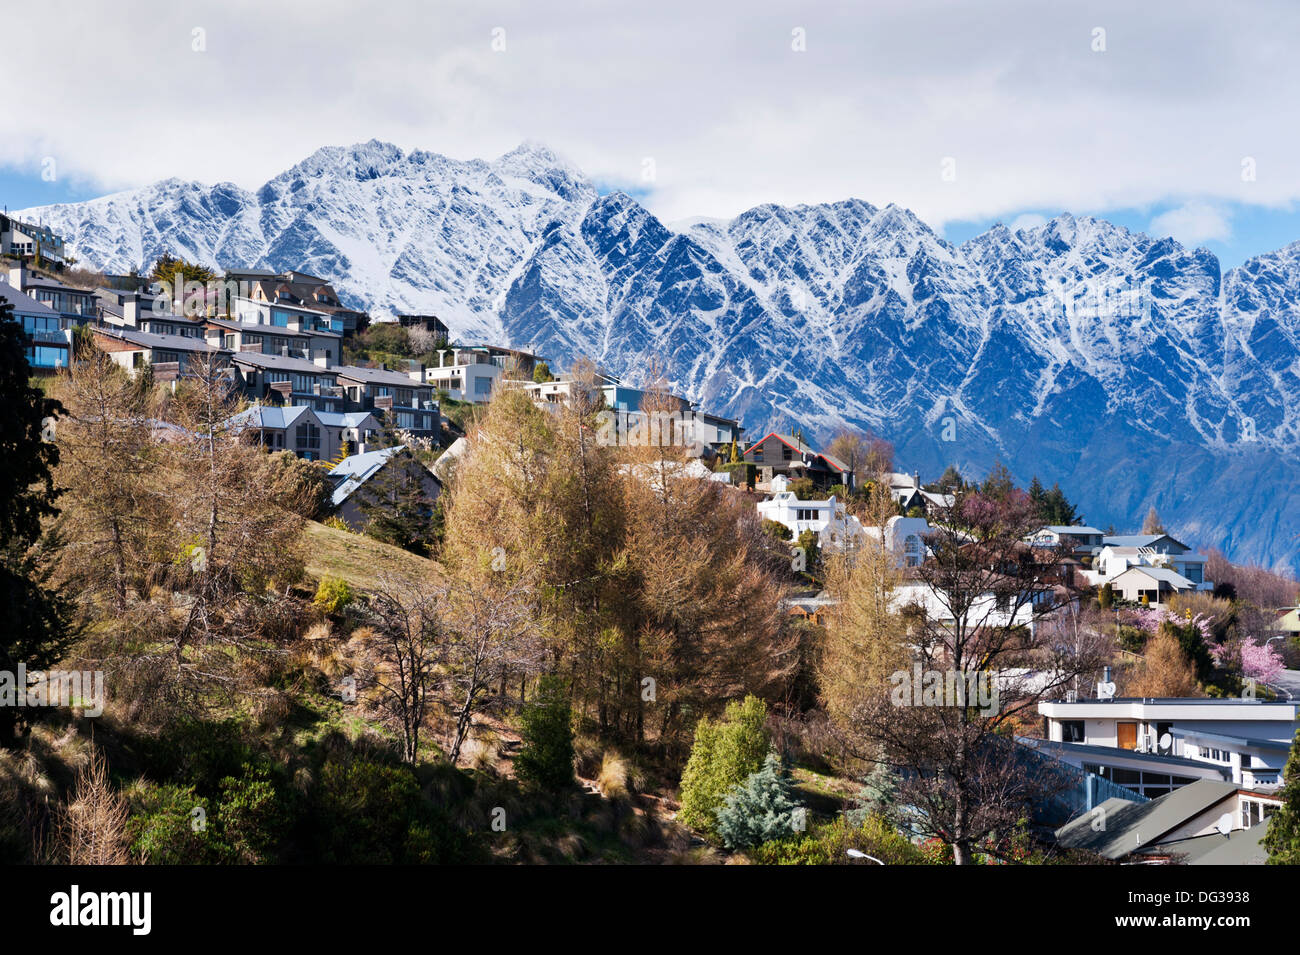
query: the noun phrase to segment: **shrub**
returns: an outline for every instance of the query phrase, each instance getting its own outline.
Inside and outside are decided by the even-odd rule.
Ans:
[[[880,817],[870,815],[859,825],[850,825],[840,818],[816,827],[807,833],[765,843],[750,849],[747,854],[754,863],[766,865],[829,865],[848,864],[852,861],[846,852],[851,848],[875,857],[888,865],[912,865],[927,864],[927,859],[919,849]]]
[[[186,865],[219,862],[219,852],[209,837],[208,824],[208,802],[197,794],[193,786],[140,782],[127,793],[132,810],[126,828],[130,856],[143,862],[164,865]]]
[[[761,768],[728,793],[722,806],[716,811],[717,831],[723,842],[730,850],[747,848],[772,840],[790,837],[803,824],[796,819],[801,806],[793,797],[787,771],[776,754],[769,752]]]
[[[765,518],[762,522],[762,531],[769,536],[777,540],[784,541],[790,541],[793,537],[793,532],[787,527],[777,522]]]
[[[337,530],[352,533],[353,529],[342,517],[335,515],[325,518],[321,523],[325,526]]]
[[[766,705],[756,697],[746,696],[743,701],[729,703],[720,722],[716,723],[705,718],[697,724],[693,746],[681,782],[679,818],[688,826],[716,835],[716,811],[723,803],[727,792],[761,768],[769,747],[768,735],[765,729]]]
[[[313,600],[313,605],[327,616],[333,616],[339,613],[353,601],[355,596],[347,582],[339,578],[327,576],[320,581],[317,591]]]
[[[798,500],[812,500],[817,499],[817,489],[813,479],[806,477],[802,477],[791,480],[787,483],[787,490],[793,492]]]
[[[270,499],[279,507],[306,518],[313,518],[322,510],[332,491],[332,485],[326,473],[312,462],[299,458],[290,451],[281,451],[267,454],[261,479]]]
[[[521,782],[542,789],[556,791],[568,788],[574,781],[574,752],[570,705],[562,679],[549,675],[541,679],[533,699],[525,706],[521,715],[522,746],[515,762],[516,776]]]

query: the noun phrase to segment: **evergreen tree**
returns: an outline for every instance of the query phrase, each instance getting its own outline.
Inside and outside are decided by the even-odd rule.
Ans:
[[[788,838],[797,831],[796,814],[801,806],[793,797],[788,773],[775,753],[769,752],[761,768],[729,792],[722,806],[716,812],[716,830],[729,849],[749,848],[776,839]]]
[[[948,465],[937,483],[932,489],[939,493],[953,493],[965,487],[965,482],[958,469],[952,465]]]
[[[522,744],[515,762],[516,775],[521,781],[548,791],[562,791],[572,786],[574,779],[574,754],[570,704],[563,680],[553,675],[540,679],[535,696],[523,709],[520,717]]]
[[[1013,478],[1010,472],[1001,462],[997,460],[979,490],[985,495],[999,501],[1006,500],[1015,487]]]
[[[1032,478],[1028,492],[1030,499],[1033,503],[1041,519],[1048,524],[1055,523],[1049,519],[1046,498],[1046,492],[1036,474]]]
[[[1072,526],[1080,523],[1082,519],[1075,508],[1067,499],[1058,484],[1054,484],[1052,489],[1044,494],[1041,505],[1045,523],[1054,525],[1067,526]]]
[[[20,662],[30,669],[41,669],[56,661],[69,643],[69,607],[61,596],[43,586],[41,563],[32,549],[42,535],[42,520],[58,513],[52,469],[58,464],[58,450],[51,430],[63,407],[29,384],[30,368],[26,355],[26,337],[7,303],[0,303],[0,396],[7,412],[0,416],[0,534],[0,605],[5,608],[5,625],[0,630],[0,669],[15,673]],[[16,707],[0,705],[0,747],[15,744]]]
[[[679,818],[689,826],[716,833],[716,810],[722,806],[729,791],[761,768],[770,744],[765,727],[766,705],[757,697],[747,696],[744,701],[729,703],[720,722],[701,719],[696,729],[695,740],[681,780]]]
[[[1278,794],[1283,802],[1280,809],[1269,818],[1268,829],[1262,842],[1268,853],[1268,865],[1300,865],[1300,731],[1293,740],[1292,749],[1284,770],[1282,787]]]
[[[367,522],[365,532],[375,538],[424,556],[429,555],[434,539],[432,520],[435,503],[424,490],[422,473],[426,470],[409,448],[403,447],[391,454],[381,469],[357,491],[359,507]]]

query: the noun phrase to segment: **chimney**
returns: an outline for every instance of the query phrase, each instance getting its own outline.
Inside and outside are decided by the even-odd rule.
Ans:
[[[919,477],[919,471],[914,471],[913,477],[914,479],[914,486],[918,489],[920,488]]]
[[[140,298],[138,293],[128,296],[123,303],[123,318],[124,324],[134,327],[138,327],[140,316]]]
[[[8,279],[8,284],[19,291],[24,291],[26,285],[29,277],[28,271],[24,265],[9,268]]]
[[[322,368],[328,368],[330,363],[330,353],[326,350],[318,350],[312,355],[312,360],[315,365]]]

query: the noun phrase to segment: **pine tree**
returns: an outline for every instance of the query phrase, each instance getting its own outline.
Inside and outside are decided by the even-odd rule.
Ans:
[[[1055,523],[1050,518],[1046,500],[1046,493],[1036,473],[1032,478],[1028,493],[1041,519],[1047,524]]]
[[[26,355],[26,337],[20,325],[11,319],[12,307],[0,302],[0,391],[6,411],[0,420],[0,488],[0,606],[5,607],[5,624],[0,630],[0,669],[14,672],[20,662],[35,670],[56,661],[68,644],[69,613],[67,603],[60,595],[42,586],[42,568],[32,548],[42,536],[42,519],[58,514],[53,470],[60,460],[51,429],[63,407],[29,384],[30,368]],[[15,744],[16,708],[0,706],[0,747]]]
[[[1014,481],[1010,471],[998,460],[991,469],[980,489],[982,493],[988,497],[998,500],[1005,500],[1015,488]]]
[[[722,806],[716,812],[716,830],[729,849],[749,848],[772,840],[786,838],[802,827],[797,820],[800,806],[793,796],[788,772],[777,755],[769,751],[761,768],[728,793]]]
[[[426,557],[431,549],[433,537],[431,520],[435,503],[424,490],[421,472],[423,467],[409,448],[404,447],[391,454],[381,469],[357,493],[358,506],[367,520],[365,531],[368,535]]]
[[[1300,865],[1300,731],[1293,740],[1292,749],[1284,770],[1282,787],[1278,794],[1283,802],[1280,809],[1270,817],[1267,831],[1262,843],[1268,853],[1268,865]]]
[[[1045,522],[1052,525],[1071,526],[1081,522],[1082,518],[1078,514],[1076,509],[1067,499],[1058,484],[1054,483],[1052,489],[1044,494],[1042,505],[1046,518]]]

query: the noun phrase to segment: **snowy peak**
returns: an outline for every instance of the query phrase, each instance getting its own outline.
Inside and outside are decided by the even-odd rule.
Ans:
[[[220,267],[300,268],[331,277],[342,296],[381,317],[396,312],[437,313],[463,340],[488,339],[537,349],[560,368],[586,354],[634,384],[652,358],[665,362],[678,390],[752,429],[800,426],[809,437],[824,438],[843,425],[874,429],[896,443],[901,461],[928,474],[953,463],[976,476],[1000,458],[1025,482],[1033,474],[1071,490],[1092,524],[1126,526],[1152,504],[1186,536],[1250,559],[1293,563],[1300,532],[1300,430],[1300,242],[1223,273],[1215,256],[1090,217],[1061,214],[1040,226],[1014,231],[1001,223],[956,248],[904,207],[855,199],[812,205],[759,205],[734,217],[667,227],[630,195],[601,195],[583,172],[542,143],[526,142],[493,160],[462,160],[374,141],[319,150],[256,190],[172,180],[84,203],[28,211],[65,235],[80,260],[115,273],[146,265],[167,250]]]

